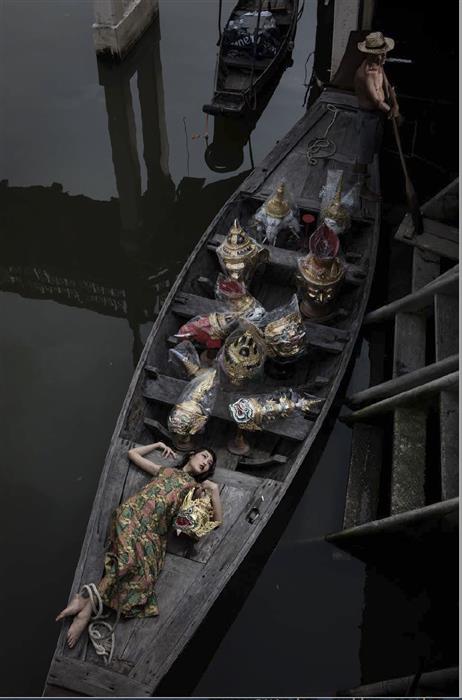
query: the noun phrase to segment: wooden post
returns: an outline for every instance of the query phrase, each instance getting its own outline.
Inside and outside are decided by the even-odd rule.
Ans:
[[[425,308],[433,303],[433,298],[436,293],[457,294],[459,278],[459,266],[457,265],[434,281],[415,292],[379,308],[367,314],[364,320],[364,324],[378,323],[389,319],[399,312],[406,311],[414,311]]]
[[[361,4],[360,0],[341,0],[341,2],[335,2],[334,13],[334,23],[332,43],[331,70],[330,75],[334,76],[339,66],[346,49],[350,33],[352,31],[358,30],[360,22],[360,8]]]
[[[157,15],[159,8],[158,0],[94,0],[94,8],[95,22],[92,27],[95,47],[97,54],[105,54],[120,60],[125,56],[148,27]]]
[[[440,361],[421,368],[364,390],[357,393],[348,398],[346,402],[349,407],[356,408],[361,405],[388,398],[409,389],[413,388],[457,370],[459,362],[459,355],[455,354]]]
[[[388,412],[393,410],[399,406],[405,405],[414,401],[419,401],[426,398],[431,395],[446,390],[456,390],[459,380],[459,372],[457,371],[401,393],[368,406],[355,412],[350,415],[343,418],[344,422],[348,424],[361,420],[366,420],[374,416]]]

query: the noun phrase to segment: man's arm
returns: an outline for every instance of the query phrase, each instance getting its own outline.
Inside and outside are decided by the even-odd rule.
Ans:
[[[378,109],[386,113],[390,112],[390,106],[386,102],[379,99],[377,95],[377,91],[375,83],[374,76],[369,72],[366,76],[365,85],[368,98],[376,107]]]

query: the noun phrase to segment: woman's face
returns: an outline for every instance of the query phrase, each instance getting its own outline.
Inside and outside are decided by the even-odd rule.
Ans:
[[[194,475],[200,475],[208,472],[213,463],[213,458],[211,454],[208,450],[203,450],[191,456],[189,460],[189,464],[191,468],[191,473]]]

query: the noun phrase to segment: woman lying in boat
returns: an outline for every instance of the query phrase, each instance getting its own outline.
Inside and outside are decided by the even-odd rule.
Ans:
[[[91,598],[100,597],[99,605],[104,604],[124,617],[145,617],[159,615],[154,586],[164,565],[168,530],[172,525],[185,498],[192,489],[209,494],[213,509],[214,527],[222,522],[222,509],[217,484],[209,480],[215,471],[216,456],[211,449],[205,448],[189,453],[182,467],[176,468],[158,466],[143,456],[155,450],[161,450],[164,457],[176,457],[175,452],[163,443],[159,442],[129,450],[128,457],[133,463],[154,477],[144,488],[119,506],[113,514],[109,534],[109,546],[105,558],[105,573],[99,584],[85,587],[57,617],[57,621],[69,616],[76,616],[68,630],[67,639],[69,647],[74,647],[82,633],[89,624],[93,610]]]

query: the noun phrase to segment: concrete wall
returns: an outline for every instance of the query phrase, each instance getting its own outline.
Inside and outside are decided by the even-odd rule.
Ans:
[[[361,29],[364,30],[372,30],[372,26],[374,10],[375,0],[339,0],[335,0],[331,66],[331,76],[334,76],[340,64],[347,45],[350,32]]]
[[[92,27],[94,42],[97,54],[107,54],[119,59],[124,57],[152,22],[157,15],[159,10],[158,0],[94,0],[94,6],[95,22]]]

